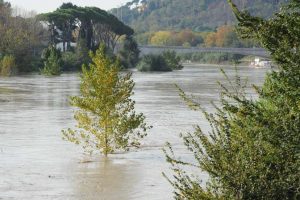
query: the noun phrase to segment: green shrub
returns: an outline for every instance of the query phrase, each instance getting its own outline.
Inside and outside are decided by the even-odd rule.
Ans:
[[[76,53],[72,52],[65,52],[63,53],[62,54],[62,59],[63,63],[62,67],[62,71],[73,71],[80,70],[83,63],[82,60],[79,59]]]
[[[17,69],[14,56],[8,55],[9,56],[4,56],[2,60],[0,62],[0,74],[3,76],[8,76],[15,75],[17,73]]]
[[[180,62],[181,60],[182,59],[178,56],[177,55],[175,51],[165,51],[162,55],[166,62],[169,67],[173,70],[180,70],[183,68],[183,64],[182,66]]]
[[[87,64],[91,62],[89,55],[89,48],[88,48],[85,40],[84,39],[80,39],[77,43],[77,45],[75,49],[75,53],[76,55],[79,68],[80,70],[82,65],[83,64]]]
[[[137,67],[138,70],[141,71],[145,72],[154,71],[162,71],[166,72],[168,71],[172,71],[172,70],[168,65],[165,59],[162,55],[157,55],[149,54],[151,55],[146,55],[142,58]]]
[[[49,46],[48,48],[44,50],[43,55],[44,63],[44,67],[41,71],[41,73],[48,76],[59,75],[61,74],[61,69],[62,63],[61,54],[60,50],[57,49],[53,46]]]
[[[122,67],[126,69],[131,68],[135,68],[139,61],[139,57],[140,51],[137,43],[131,36],[127,36],[124,41],[124,42],[121,46],[121,48],[117,56],[121,63]]]

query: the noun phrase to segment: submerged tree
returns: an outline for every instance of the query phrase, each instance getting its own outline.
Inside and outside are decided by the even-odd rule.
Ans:
[[[61,51],[52,45],[51,45],[46,49],[45,49],[42,56],[44,60],[44,67],[45,68],[41,69],[41,73],[45,75],[50,76],[60,75],[61,74],[62,58]]]
[[[252,16],[247,12],[242,12],[229,0],[231,6],[239,22],[238,30],[244,38],[253,38],[261,42],[264,47],[270,51],[272,57],[279,67],[278,71],[274,71],[268,74],[262,88],[256,88],[259,96],[257,100],[248,99],[244,91],[244,86],[237,76],[236,82],[230,82],[230,88],[221,85],[223,89],[221,96],[221,105],[216,107],[217,113],[210,114],[203,110],[201,106],[188,97],[181,91],[182,96],[192,108],[202,110],[211,125],[211,132],[205,133],[198,126],[194,133],[183,134],[184,143],[193,154],[195,158],[195,163],[187,163],[175,157],[170,145],[166,151],[167,159],[172,165],[175,179],[169,179],[175,190],[175,199],[289,199],[300,199],[300,80],[300,55],[299,51],[300,21],[299,12],[300,4],[299,0],[292,0],[271,18],[267,20]],[[200,178],[195,178],[182,169],[182,165],[187,165],[195,167],[209,175],[209,180],[205,183],[201,182]]]
[[[117,56],[121,63],[123,67],[127,69],[130,68],[134,68],[138,64],[139,60],[140,51],[137,43],[132,36],[126,36],[124,41],[117,55]]]
[[[134,109],[136,103],[130,98],[133,94],[134,83],[130,73],[123,75],[119,74],[120,70],[120,66],[118,62],[114,61],[105,55],[105,47],[101,46],[95,54],[91,54],[92,63],[87,67],[83,66],[83,73],[81,79],[80,96],[75,96],[71,98],[71,104],[79,109],[74,116],[78,123],[75,130],[69,129],[63,132],[63,138],[82,146],[87,151],[91,152],[94,150],[99,151],[106,156],[116,150],[123,150],[127,151],[131,147],[138,147],[140,144],[138,140],[146,136],[146,132],[150,127],[146,125],[144,115],[141,113],[137,114]]]

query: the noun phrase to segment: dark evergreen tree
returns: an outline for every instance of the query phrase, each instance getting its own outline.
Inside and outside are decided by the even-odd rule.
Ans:
[[[129,69],[127,68],[132,68],[136,67],[137,63],[139,62],[139,58],[140,50],[139,50],[137,42],[131,36],[127,36],[124,41],[124,42],[121,46],[121,48],[119,52],[118,53],[118,59],[120,60],[123,67]]]

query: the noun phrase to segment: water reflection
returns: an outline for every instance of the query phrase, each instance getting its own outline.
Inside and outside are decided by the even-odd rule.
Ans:
[[[168,167],[161,149],[167,140],[172,143],[177,154],[183,158],[190,159],[191,155],[186,152],[181,140],[178,136],[180,132],[192,131],[194,124],[200,124],[204,129],[208,129],[207,123],[199,113],[188,110],[186,106],[178,96],[178,91],[174,86],[175,82],[186,91],[195,94],[204,107],[211,109],[209,102],[218,100],[218,87],[215,81],[223,79],[218,68],[201,66],[190,66],[181,71],[169,73],[143,73],[135,72],[133,77],[136,83],[134,99],[137,103],[137,110],[143,112],[147,117],[147,121],[154,126],[149,135],[142,143],[142,148],[133,152],[113,155],[106,159],[99,156],[87,157],[83,155],[81,149],[61,139],[60,129],[74,126],[73,110],[68,103],[68,96],[78,94],[79,82],[77,74],[64,74],[60,77],[48,78],[36,75],[31,75],[9,78],[0,78],[0,199],[126,199],[172,199],[172,189],[165,179],[161,176],[161,171],[168,171]],[[252,69],[245,67],[239,70],[241,77],[249,77],[249,83],[261,84],[266,70],[264,69]],[[234,68],[229,67],[225,69],[230,77],[234,76]],[[81,162],[85,160],[91,160],[94,162]],[[249,91],[249,95],[256,95]]]
[[[140,184],[139,181],[140,181],[138,177],[140,177],[138,164],[133,162],[127,161],[123,159],[116,159],[108,158],[95,161],[91,162],[87,161],[81,162],[77,167],[75,174],[73,187],[75,196],[77,200],[86,199],[96,199],[94,200],[103,199],[129,199],[135,194],[130,194],[136,184]]]

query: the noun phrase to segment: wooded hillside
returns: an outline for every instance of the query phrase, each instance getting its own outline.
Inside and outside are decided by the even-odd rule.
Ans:
[[[190,29],[194,31],[213,31],[218,27],[225,24],[233,24],[235,20],[229,7],[226,0],[134,0],[119,8],[111,9],[112,13],[124,22],[134,28],[137,33],[162,30],[175,30]],[[246,8],[253,14],[257,16],[267,17],[277,10],[280,4],[285,2],[288,0],[234,0],[240,9]]]

